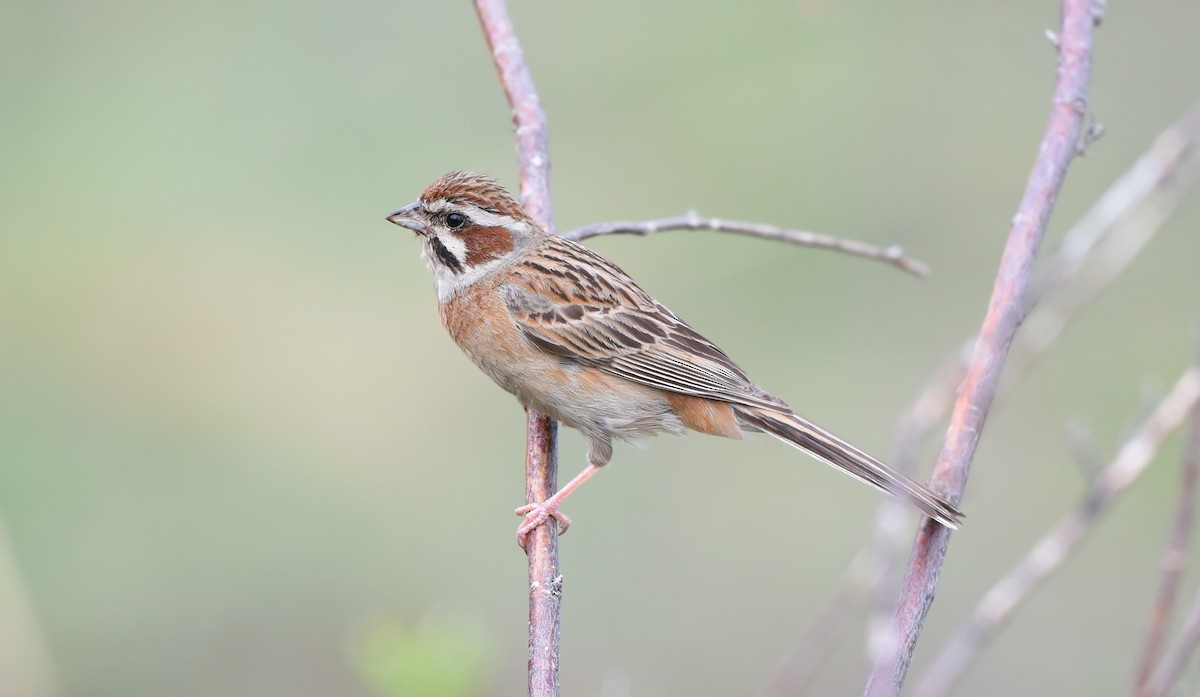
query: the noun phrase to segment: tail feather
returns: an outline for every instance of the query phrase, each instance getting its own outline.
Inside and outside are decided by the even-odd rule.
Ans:
[[[752,409],[748,407],[734,407],[738,420],[748,426],[766,432],[795,447],[806,452],[856,478],[911,504],[936,521],[955,530],[964,517],[956,507],[922,485],[915,482],[875,458],[816,425],[795,414]]]

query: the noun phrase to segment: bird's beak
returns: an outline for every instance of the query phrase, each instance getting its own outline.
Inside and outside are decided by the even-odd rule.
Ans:
[[[426,224],[420,213],[420,202],[415,202],[407,206],[389,214],[386,219],[395,224],[412,230],[419,235],[423,235],[427,230]]]

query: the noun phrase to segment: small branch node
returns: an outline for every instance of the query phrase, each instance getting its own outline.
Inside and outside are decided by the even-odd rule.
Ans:
[[[1090,426],[1083,420],[1078,418],[1069,422],[1066,426],[1065,431],[1067,449],[1076,465],[1085,482],[1092,483],[1104,467],[1104,458],[1096,442]]]
[[[1076,154],[1080,156],[1085,156],[1087,151],[1093,143],[1100,139],[1104,134],[1105,130],[1104,126],[1092,116],[1088,125],[1081,137],[1076,146]]]

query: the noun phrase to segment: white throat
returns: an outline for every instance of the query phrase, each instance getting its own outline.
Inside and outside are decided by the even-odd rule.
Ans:
[[[461,273],[456,273],[446,266],[431,259],[432,253],[427,244],[423,244],[421,255],[432,275],[439,302],[446,302],[506,263],[507,258],[501,258],[471,267],[466,267]],[[457,253],[452,248],[451,253]]]

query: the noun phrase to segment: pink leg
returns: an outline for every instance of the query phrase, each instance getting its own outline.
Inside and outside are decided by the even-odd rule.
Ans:
[[[536,528],[551,518],[555,519],[560,524],[560,534],[565,533],[571,524],[569,517],[557,510],[560,503],[576,489],[596,473],[602,469],[600,465],[589,464],[586,468],[544,502],[527,504],[516,509],[515,514],[525,516],[524,520],[518,528],[517,533],[517,540],[521,547],[525,548],[528,535]]]

